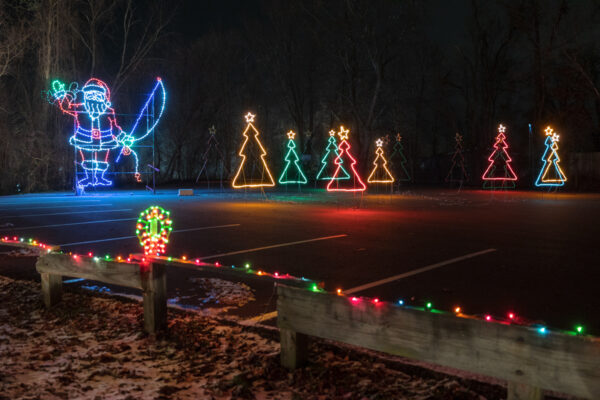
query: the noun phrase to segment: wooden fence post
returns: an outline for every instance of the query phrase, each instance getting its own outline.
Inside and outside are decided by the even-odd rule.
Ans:
[[[284,367],[292,370],[303,366],[306,364],[308,351],[308,338],[306,335],[284,328],[280,328],[280,335],[281,357],[281,362]]]
[[[144,325],[145,330],[149,333],[153,333],[165,329],[167,320],[167,307],[166,284],[166,272],[164,264],[140,264],[143,293]]]
[[[530,385],[508,381],[507,390],[507,400],[542,400],[544,397],[540,388],[531,386]]]
[[[46,273],[41,273],[41,282],[44,305],[49,308],[60,302],[62,294],[62,276],[54,274]]]

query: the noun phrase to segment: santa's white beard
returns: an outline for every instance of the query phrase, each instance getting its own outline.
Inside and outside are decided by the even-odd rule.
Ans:
[[[107,107],[105,103],[101,102],[87,101],[84,104],[86,110],[91,119],[95,119],[97,118],[105,112]]]

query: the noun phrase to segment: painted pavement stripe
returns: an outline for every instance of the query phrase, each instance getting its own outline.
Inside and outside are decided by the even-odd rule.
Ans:
[[[129,239],[137,238],[138,237],[134,235],[130,236],[101,239],[88,241],[76,242],[57,245],[60,247],[65,247],[78,245],[85,244],[99,243],[103,242],[124,240]],[[240,226],[240,224],[229,224],[227,225],[223,225],[203,227],[185,229],[177,230],[173,230],[172,233],[176,233],[202,230],[224,228]]]
[[[343,291],[344,294],[351,294],[387,283],[402,279],[411,276],[447,265],[496,251],[496,249],[487,249],[485,250],[468,254],[424,267],[420,268],[401,274],[360,286]],[[263,314],[242,321],[241,324],[255,324],[269,320],[277,317],[277,311]]]
[[[200,257],[201,260],[205,260],[234,255],[266,250],[276,248],[290,246],[312,242],[320,241],[338,238],[349,236],[346,234],[340,234],[336,235],[316,238],[284,243],[243,250],[224,253]]]
[[[48,228],[70,226],[75,225],[96,224],[113,222],[128,221],[136,221],[138,218],[123,218],[119,219],[99,220],[82,221],[82,222],[67,223],[59,224],[40,225],[36,226],[16,227],[6,227],[0,228],[0,230],[13,230],[17,231],[33,229],[42,228]]]
[[[116,209],[87,211],[67,212],[54,213],[32,214],[28,214],[8,216],[0,216],[0,219],[5,218],[10,218],[31,217],[44,216],[63,215],[86,214],[91,214],[111,212],[118,212],[133,211],[129,208],[127,209]]]
[[[427,266],[396,275],[383,279],[342,291],[345,294],[351,294],[385,284],[412,276],[435,269],[458,262],[468,259],[476,257],[496,251],[496,249],[490,248],[482,251],[471,253],[458,257],[450,259]]]

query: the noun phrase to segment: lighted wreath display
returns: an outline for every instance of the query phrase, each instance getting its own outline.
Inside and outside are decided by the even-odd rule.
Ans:
[[[169,236],[172,230],[172,221],[169,216],[170,212],[165,210],[159,206],[152,206],[141,212],[136,225],[136,234],[146,255],[159,255],[165,253],[165,247],[169,240]]]

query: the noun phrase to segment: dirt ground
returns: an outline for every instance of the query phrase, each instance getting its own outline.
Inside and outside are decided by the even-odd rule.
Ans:
[[[311,361],[308,367],[290,372],[279,365],[280,350],[277,331],[272,329],[243,326],[231,321],[170,308],[168,332],[154,337],[142,333],[143,316],[141,305],[137,301],[102,295],[79,289],[69,289],[63,296],[63,302],[51,310],[45,310],[41,301],[39,283],[0,277],[0,399],[346,399],[501,399],[507,394],[502,387],[446,375],[352,348],[316,341],[311,344]]]

